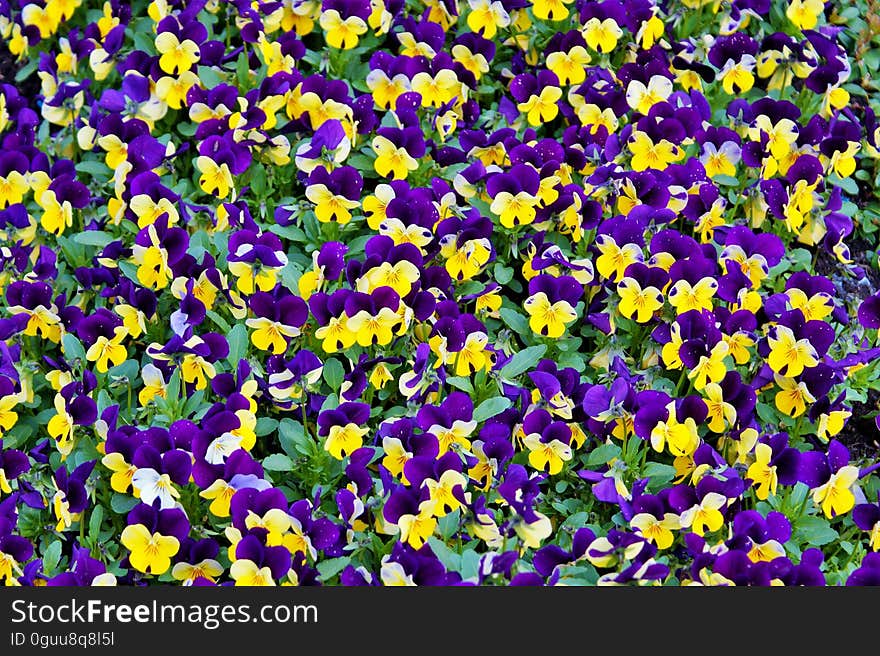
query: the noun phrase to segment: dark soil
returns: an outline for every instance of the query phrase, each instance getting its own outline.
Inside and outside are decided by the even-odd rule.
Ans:
[[[847,272],[847,267],[839,262],[835,256],[823,248],[819,247],[815,273],[829,278],[836,286],[838,293],[838,298],[855,310],[863,299],[880,290],[880,271],[873,267],[867,257],[868,252],[875,250],[875,246],[860,237],[848,241],[851,258],[856,266],[861,267],[865,273],[865,278],[859,279]],[[880,392],[869,389],[867,402],[851,402],[852,414],[837,439],[849,448],[854,458],[876,458],[880,453],[880,433],[873,417],[880,409]]]
[[[38,77],[35,72],[30,74],[28,77],[20,81],[15,81],[15,75],[21,67],[20,62],[17,62],[15,58],[9,51],[5,40],[0,40],[0,83],[4,83],[12,85],[16,87],[22,95],[30,101],[33,107],[36,96],[40,93],[40,82]]]
[[[852,456],[855,460],[868,459],[876,459],[880,451],[880,432],[877,428],[873,415],[880,407],[880,392],[869,390],[867,403],[855,402],[851,403],[852,409],[852,415],[848,420],[842,431],[835,437],[849,448]]]
[[[830,279],[838,289],[840,300],[848,301],[857,299],[862,300],[880,289],[880,271],[874,268],[868,259],[867,253],[876,249],[871,243],[861,238],[857,238],[847,242],[854,265],[860,267],[864,270],[866,278],[859,280],[847,271],[847,267],[839,262],[834,255],[824,248],[818,246],[818,254],[816,260],[816,275],[822,275]]]

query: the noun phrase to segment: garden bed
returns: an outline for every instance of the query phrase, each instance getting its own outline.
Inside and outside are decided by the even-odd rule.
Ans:
[[[247,2],[144,2],[36,0],[0,8],[0,579],[10,585],[870,585],[880,584],[880,444],[878,203],[877,20],[865,7],[801,0],[748,3],[546,0]]]

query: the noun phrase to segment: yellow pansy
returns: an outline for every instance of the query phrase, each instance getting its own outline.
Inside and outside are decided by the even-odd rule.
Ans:
[[[159,576],[170,568],[170,558],[178,552],[180,545],[178,539],[172,536],[164,536],[158,533],[151,533],[142,523],[126,526],[121,535],[121,543],[130,551],[129,560],[132,566],[139,571]]]
[[[663,307],[663,295],[655,286],[648,286],[643,289],[637,281],[631,278],[623,278],[617,286],[617,291],[620,298],[618,309],[623,316],[631,319],[635,314],[635,320],[639,323],[645,323],[651,319],[656,311]]]
[[[157,35],[155,42],[156,50],[160,54],[159,65],[162,70],[169,75],[182,73],[191,69],[193,65],[199,61],[200,55],[199,46],[189,38],[181,42],[177,36],[171,32],[164,32]]]
[[[778,483],[777,468],[775,465],[771,466],[770,463],[773,454],[772,449],[768,444],[760,443],[755,446],[755,462],[750,465],[745,476],[752,480],[755,486],[755,492],[758,499],[765,500],[771,495],[775,495]]]
[[[805,338],[797,339],[793,332],[789,327],[782,325],[776,325],[768,338],[770,352],[767,361],[773,371],[790,378],[800,375],[805,369],[815,367],[818,363],[818,354],[810,342]]]
[[[812,497],[815,504],[821,508],[826,517],[830,518],[845,514],[855,506],[855,497],[851,489],[860,476],[858,467],[851,465],[847,465],[834,472],[826,483],[812,490]]]
[[[566,329],[566,325],[574,321],[577,317],[575,310],[567,301],[561,300],[551,303],[544,292],[539,292],[527,298],[523,306],[530,318],[529,324],[531,329],[537,334],[544,335],[552,339],[556,339],[562,336]]]
[[[356,15],[344,19],[336,9],[321,11],[319,23],[323,30],[327,44],[334,48],[348,50],[356,47],[359,41],[359,37],[368,31],[368,27],[365,21]]]
[[[331,427],[323,448],[330,453],[336,459],[341,460],[346,456],[358,449],[363,445],[363,437],[369,432],[368,428],[359,426],[353,423],[349,423],[344,426],[335,425]]]
[[[411,171],[418,169],[418,161],[411,156],[405,148],[397,146],[387,138],[381,135],[374,138],[372,142],[372,148],[377,156],[374,162],[374,168],[379,175],[386,178],[390,176],[394,179],[405,179]]]

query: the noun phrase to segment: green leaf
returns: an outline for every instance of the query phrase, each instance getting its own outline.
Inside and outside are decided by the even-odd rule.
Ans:
[[[246,52],[242,52],[239,56],[236,62],[236,77],[240,88],[244,89],[249,88],[249,83],[250,73],[248,56]]]
[[[360,171],[369,173],[373,172],[373,164],[374,158],[371,158],[363,154],[356,154],[349,157],[346,163],[360,170]]]
[[[9,431],[4,433],[3,438],[3,447],[9,449],[16,448],[25,443],[28,439],[32,437],[38,429],[37,425],[32,425],[21,420]]]
[[[505,324],[515,332],[522,335],[531,333],[528,320],[520,313],[510,308],[501,308],[499,312],[500,315]]]
[[[197,125],[190,122],[185,122],[183,121],[178,123],[176,127],[178,132],[182,135],[188,137],[194,136],[197,130]]]
[[[598,580],[598,573],[590,564],[584,564],[580,565],[560,565],[558,569],[560,576],[558,583],[567,586],[594,586]]]
[[[62,544],[60,540],[55,540],[43,553],[43,572],[48,575],[50,575],[55,572],[61,556]]]
[[[852,196],[858,196],[859,191],[857,183],[852,179],[848,177],[846,178],[841,178],[834,174],[830,174],[827,179],[829,183],[839,187],[848,194]]]
[[[478,281],[468,280],[457,285],[456,293],[458,297],[468,296],[469,295],[475,295],[479,293],[484,289],[485,285]]]
[[[565,528],[579,529],[585,525],[589,518],[589,513],[585,511],[580,511],[570,516],[560,525]]]
[[[331,410],[336,408],[339,406],[340,402],[338,395],[334,393],[330,393],[325,399],[319,412],[323,412],[327,410]]]
[[[305,433],[303,426],[300,422],[289,418],[284,418],[280,423],[278,429],[279,439],[282,449],[290,456],[294,458],[300,455],[311,455],[313,444]]]
[[[805,500],[809,493],[809,486],[803,482],[799,481],[792,489],[790,493],[789,502],[792,507],[799,507]]]
[[[766,403],[759,402],[756,407],[757,413],[764,424],[777,424],[779,419],[778,415],[774,407]]]
[[[510,399],[505,397],[494,397],[485,400],[476,408],[473,414],[473,420],[479,422],[484,421],[499,414],[513,405]]]
[[[461,561],[462,559],[460,574],[465,581],[474,581],[478,580],[479,570],[482,555],[473,549],[467,549],[462,554]]]
[[[154,38],[152,35],[152,31],[148,32],[139,31],[136,27],[129,26],[132,32],[132,36],[135,49],[142,50],[148,53],[152,53],[156,51]]]
[[[438,528],[441,536],[446,539],[450,538],[458,531],[460,524],[460,510],[456,508],[456,510],[445,515],[438,520]]]
[[[106,408],[110,407],[114,402],[107,391],[104,388],[99,391],[97,402],[97,411],[99,417]]]
[[[642,476],[649,478],[651,486],[655,488],[661,487],[675,478],[676,472],[674,466],[656,462],[647,463],[642,472]]]
[[[560,355],[557,362],[560,368],[569,367],[575,369],[578,373],[582,373],[586,368],[587,363],[583,354],[579,352],[567,352]]]
[[[111,169],[102,161],[94,160],[87,160],[77,163],[75,166],[76,171],[93,177],[105,178],[111,173]]]
[[[456,376],[447,378],[446,382],[453,387],[469,394],[474,394],[474,389],[469,378]]]
[[[326,582],[344,569],[350,564],[351,560],[349,557],[339,557],[323,560],[317,563],[316,567],[323,581]]]
[[[244,324],[239,323],[228,333],[229,353],[226,360],[234,367],[237,367],[240,360],[246,358],[248,347],[248,331]]]
[[[370,235],[364,235],[355,238],[348,242],[349,247],[347,253],[347,257],[354,257],[364,253],[366,241],[367,242],[373,237]]]
[[[461,556],[452,550],[442,541],[435,537],[431,536],[427,541],[434,553],[448,571],[455,572],[459,572],[461,565]]]
[[[542,344],[526,348],[516,353],[500,371],[501,378],[512,379],[534,367],[545,353],[548,348]]]
[[[38,67],[39,59],[34,57],[20,69],[16,72],[15,79],[16,82],[20,82],[24,80],[34,73]]]
[[[138,279],[137,274],[138,267],[131,263],[126,261],[118,261],[117,264],[121,272],[127,277],[134,282],[140,284]]]
[[[61,236],[56,239],[57,244],[61,249],[61,251],[68,263],[75,267],[82,266],[86,266],[90,264],[90,258],[86,253],[85,248],[80,244],[71,239],[73,238]]]
[[[136,380],[140,372],[140,365],[138,361],[133,359],[129,359],[111,368],[107,372],[109,380],[113,381],[114,380],[127,379],[132,382]]]
[[[130,496],[118,493],[114,493],[111,499],[111,509],[118,514],[126,514],[133,508],[140,503],[138,499]]]
[[[103,247],[115,240],[114,236],[102,231],[89,230],[75,234],[72,238],[75,242],[89,246]]]
[[[271,232],[283,238],[288,239],[300,243],[305,243],[308,241],[308,237],[302,229],[294,225],[283,226],[274,224],[267,229]]]
[[[739,179],[733,176],[723,174],[719,174],[712,177],[712,181],[718,184],[725,186],[738,186],[740,183]]]
[[[99,537],[100,529],[103,518],[103,507],[100,505],[94,505],[89,521],[89,528],[88,535],[96,540]]]
[[[494,280],[500,285],[505,285],[511,281],[515,271],[510,267],[504,266],[501,262],[497,262],[494,267]]]
[[[65,333],[62,339],[63,350],[65,357],[69,360],[79,359],[82,361],[86,361],[86,352],[80,340],[73,333]]]
[[[249,171],[249,185],[255,196],[259,198],[264,195],[268,187],[268,180],[265,168],[259,164],[255,164]]]
[[[204,394],[204,390],[196,390],[193,394],[188,397],[184,405],[182,412],[182,416],[189,417],[195,414],[203,404]]]
[[[225,319],[222,318],[216,311],[212,310],[206,310],[206,316],[212,320],[224,334],[229,334],[232,332],[232,328]],[[237,360],[235,364],[237,365]]]
[[[200,65],[198,68],[198,76],[201,83],[206,89],[210,89],[224,83],[225,81],[224,77],[213,67]]]
[[[269,471],[278,471],[282,472],[287,471],[292,471],[294,464],[289,456],[282,454],[272,454],[262,461],[263,468]]]
[[[621,451],[620,447],[612,442],[598,447],[592,450],[588,456],[586,464],[589,466],[604,464],[606,464],[620,455]]]
[[[281,269],[281,277],[282,285],[290,291],[298,294],[298,283],[302,273],[301,269],[291,260]]]
[[[270,434],[277,429],[279,422],[275,419],[268,417],[260,417],[257,421],[255,427],[255,436],[260,437]]]
[[[806,543],[812,546],[821,546],[829,543],[838,538],[838,533],[831,527],[829,522],[822,517],[812,516],[807,516],[802,518],[797,522],[794,534],[795,541],[799,543]]]
[[[810,268],[812,264],[812,253],[806,249],[802,248],[795,248],[788,254],[788,258],[802,270],[806,270]]]
[[[338,391],[339,390],[344,379],[344,370],[342,365],[336,358],[330,358],[324,363],[323,372],[323,377],[333,391]]]

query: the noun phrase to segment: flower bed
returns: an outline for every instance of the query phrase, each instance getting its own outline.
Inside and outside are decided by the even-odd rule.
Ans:
[[[261,2],[42,0],[0,3],[7,80],[0,87],[0,438],[0,580],[9,585],[607,585],[859,585],[880,583],[880,479],[875,475],[880,303],[876,265],[878,127],[873,110],[879,26],[863,6],[813,0],[670,1],[632,0],[346,0]]]

